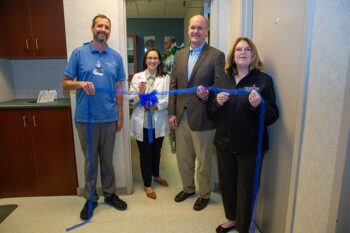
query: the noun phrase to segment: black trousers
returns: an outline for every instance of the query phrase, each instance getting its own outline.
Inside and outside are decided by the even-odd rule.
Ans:
[[[139,149],[140,155],[140,164],[142,176],[145,188],[146,187],[150,187],[151,185],[152,180],[152,176],[157,177],[159,176],[159,167],[160,161],[161,149],[163,142],[164,137],[155,138],[155,132],[153,128],[153,142],[151,145],[149,142],[148,133],[148,129],[143,128],[143,141],[138,141],[137,139],[137,144]]]
[[[236,229],[241,233],[248,233],[252,216],[252,206],[253,190],[256,161],[257,154],[249,154],[235,153],[222,151],[217,149],[218,167],[221,191],[226,219],[236,221]]]

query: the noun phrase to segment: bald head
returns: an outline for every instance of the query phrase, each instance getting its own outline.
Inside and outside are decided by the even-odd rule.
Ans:
[[[188,35],[191,42],[191,47],[194,48],[195,48],[201,45],[205,42],[206,37],[208,33],[208,28],[209,24],[207,19],[204,16],[200,15],[196,15],[190,18],[188,29]]]
[[[192,16],[190,19],[191,22],[192,19],[204,21],[202,22],[204,23],[206,28],[209,28],[209,23],[207,19],[208,18],[206,18],[202,15],[194,15],[196,16]]]

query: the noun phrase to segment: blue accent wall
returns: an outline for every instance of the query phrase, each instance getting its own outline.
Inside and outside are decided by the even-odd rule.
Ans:
[[[142,61],[144,54],[144,36],[155,36],[156,44],[156,48],[164,55],[164,36],[175,36],[176,42],[180,46],[184,41],[184,19],[164,18],[127,18],[127,34],[135,33],[137,37],[137,52],[138,68],[138,72],[142,71]]]

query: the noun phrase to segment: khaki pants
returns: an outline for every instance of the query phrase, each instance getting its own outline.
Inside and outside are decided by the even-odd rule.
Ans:
[[[190,193],[195,192],[195,185],[194,176],[196,171],[196,175],[198,186],[198,193],[201,198],[210,198],[210,180],[211,172],[212,156],[215,155],[215,149],[213,144],[213,140],[215,135],[215,130],[197,131],[191,130],[188,125],[186,112],[185,112],[179,126],[176,130],[176,154],[179,172],[180,174],[183,186],[183,191]],[[196,159],[197,161],[197,169],[196,166]]]

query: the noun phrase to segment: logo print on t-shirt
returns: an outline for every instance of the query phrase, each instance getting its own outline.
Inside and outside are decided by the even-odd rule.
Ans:
[[[93,74],[97,76],[103,76],[103,68],[101,64],[99,58],[98,60],[93,71]]]

